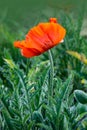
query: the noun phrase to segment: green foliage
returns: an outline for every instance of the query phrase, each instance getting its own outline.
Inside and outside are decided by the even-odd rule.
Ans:
[[[10,130],[11,129],[28,129],[29,127],[33,129],[37,129],[35,128],[42,129],[48,129],[48,128],[57,130],[58,128],[59,130],[59,125],[61,125],[60,121],[61,115],[63,116],[62,112],[65,107],[66,107],[63,102],[65,102],[65,100],[68,100],[68,96],[72,89],[69,89],[72,79],[73,81],[72,75],[64,82],[61,81],[63,80],[58,79],[56,83],[56,87],[57,86],[54,90],[54,97],[50,97],[50,99],[51,101],[49,105],[47,94],[48,92],[47,90],[43,90],[43,87],[47,88],[46,87],[48,84],[49,80],[47,75],[49,74],[47,69],[47,72],[46,70],[43,80],[39,79],[37,82],[30,85],[30,84],[27,78],[27,75],[24,76],[24,72],[21,70],[19,68],[11,59],[5,59],[6,64],[8,64],[4,67],[7,67],[8,65],[8,69],[5,73],[4,71],[4,75],[7,81],[11,80],[12,82],[12,89],[9,88],[9,86],[5,86],[3,83],[3,89],[1,86],[1,91],[3,91],[3,93],[0,92],[1,94],[1,99],[0,97],[2,109],[1,111],[3,116],[2,115],[3,120],[5,120],[7,128]],[[9,93],[5,95],[4,89],[6,89],[6,93]],[[47,125],[47,121],[48,123],[50,125]],[[10,79],[8,77],[9,75]],[[43,84],[42,85],[42,86],[39,85]],[[2,127],[5,128],[5,127],[6,126]],[[44,71],[42,74],[43,75]],[[60,86],[61,84],[61,88]],[[33,92],[32,90],[33,88]]]

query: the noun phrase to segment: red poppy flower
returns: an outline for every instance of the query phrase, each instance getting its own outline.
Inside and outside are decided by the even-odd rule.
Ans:
[[[26,34],[25,40],[21,41],[16,41],[14,42],[14,46],[21,49],[21,54],[25,57],[29,58],[32,57],[37,56],[43,53],[49,49],[55,46],[60,43],[62,43],[60,42],[64,39],[66,32],[66,31],[59,23],[58,25],[56,18],[50,18],[50,21],[45,23],[40,23],[36,26],[30,29],[30,30],[27,35]]]

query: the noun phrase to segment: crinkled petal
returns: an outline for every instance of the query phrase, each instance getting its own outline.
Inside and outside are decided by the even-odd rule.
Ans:
[[[31,48],[33,49],[29,48],[22,48],[21,51],[21,53],[24,57],[29,58],[40,55],[41,54],[38,50]]]
[[[39,24],[39,25],[42,29],[48,36],[51,41],[52,41],[53,45],[54,46],[59,43],[60,43],[61,39],[62,41],[66,33],[66,31],[62,26],[57,23],[43,23]]]
[[[25,40],[21,41],[16,41],[14,42],[14,46],[17,48],[22,48],[20,49],[24,48],[25,44]]]
[[[38,26],[37,26],[33,28],[28,32],[28,33],[26,37],[26,41],[27,41],[31,44],[27,44],[28,46],[27,47],[31,48],[35,48],[41,51],[42,52],[43,52],[49,49],[50,47],[51,49],[52,43],[52,42],[44,31]]]

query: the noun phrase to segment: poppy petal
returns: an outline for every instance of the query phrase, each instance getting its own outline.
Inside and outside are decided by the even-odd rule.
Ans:
[[[26,37],[26,42],[28,40],[30,44],[29,47],[30,49],[30,47],[33,48],[39,49],[42,53],[43,52],[49,48],[50,48],[50,45],[52,45],[52,41],[48,38],[47,34],[45,33],[44,32],[39,26],[37,26],[31,29]]]
[[[21,48],[22,49],[25,45],[25,40],[21,41],[16,41],[14,42],[14,46],[17,48]]]
[[[62,39],[63,41],[64,35],[65,37],[66,30],[60,25],[56,23],[42,23],[38,25],[42,28],[42,29],[48,36],[53,43],[54,45],[53,46],[60,42]]]
[[[52,40],[54,44],[55,45],[61,42],[62,39],[63,41],[66,31],[65,30],[61,25],[52,23],[51,22],[48,34],[49,36]]]
[[[38,50],[31,48],[33,49],[29,48],[22,48],[21,51],[21,53],[24,57],[29,58],[40,55],[41,54]]]

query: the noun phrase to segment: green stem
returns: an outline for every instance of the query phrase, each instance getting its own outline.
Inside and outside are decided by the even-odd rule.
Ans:
[[[48,50],[50,63],[50,75],[49,79],[50,77],[48,92],[49,90],[49,96],[53,96],[53,83],[54,71],[54,67],[52,55],[50,50]]]
[[[29,68],[29,59],[27,57],[27,63],[26,70],[26,74],[28,74]]]

